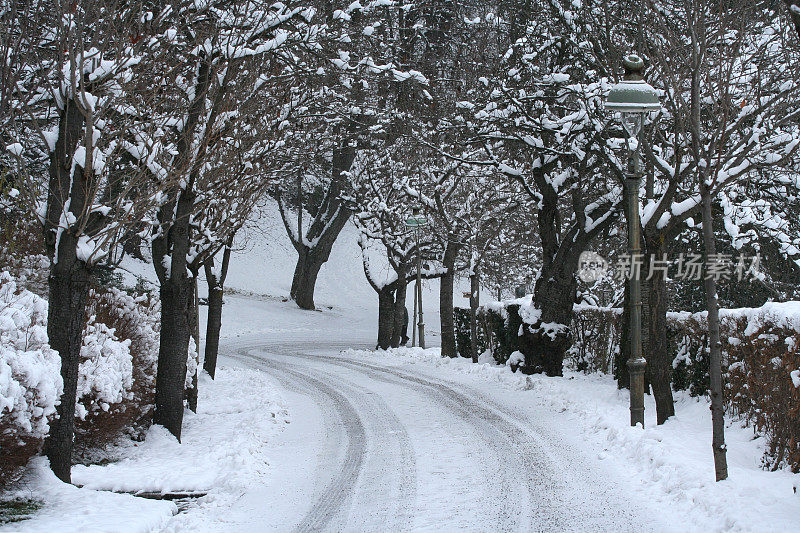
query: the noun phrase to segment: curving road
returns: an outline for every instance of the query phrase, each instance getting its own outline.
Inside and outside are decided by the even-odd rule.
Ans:
[[[532,419],[529,411],[516,409],[513,403],[414,369],[400,369],[339,355],[345,344],[295,343],[243,346],[227,354],[236,364],[262,370],[274,377],[288,402],[293,421],[276,449],[274,467],[276,474],[273,486],[257,488],[243,497],[240,512],[248,517],[246,530],[259,531],[616,531],[669,531],[670,526],[652,521],[659,513],[627,501],[625,483],[604,471],[563,436],[545,413]]]

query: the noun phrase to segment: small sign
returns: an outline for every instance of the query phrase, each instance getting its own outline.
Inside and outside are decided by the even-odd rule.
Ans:
[[[417,228],[422,227],[427,225],[428,223],[427,219],[423,216],[419,215],[412,215],[406,219],[405,224],[408,227],[413,228]]]

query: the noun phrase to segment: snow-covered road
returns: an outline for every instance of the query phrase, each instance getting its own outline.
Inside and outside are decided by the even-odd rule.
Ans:
[[[552,413],[515,408],[513,400],[433,375],[419,368],[402,369],[339,354],[349,343],[294,342],[282,344],[240,345],[227,351],[229,363],[266,371],[275,379],[285,398],[293,420],[285,432],[272,443],[273,475],[268,486],[252,487],[228,517],[241,531],[583,531],[686,530],[685,524],[653,522],[662,514],[643,501],[597,459],[583,453],[576,438],[555,423]]]

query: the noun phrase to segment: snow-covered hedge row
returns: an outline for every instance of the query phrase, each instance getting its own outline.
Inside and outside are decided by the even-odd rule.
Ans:
[[[765,467],[776,468],[788,465],[795,472],[800,471],[800,302],[769,303],[759,308],[720,309],[724,377],[726,384],[726,405],[728,414],[745,422],[766,438]],[[574,369],[582,371],[611,373],[620,362],[620,345],[623,329],[621,309],[576,305],[571,326],[572,344],[565,363]],[[709,387],[707,313],[668,313],[667,321],[669,346],[674,358],[672,380],[674,389],[689,391],[694,396],[706,395]],[[484,334],[479,336],[479,350],[489,349],[497,362],[505,362],[519,346],[518,335],[524,318],[521,311],[529,302],[529,298],[490,303],[482,307],[479,314],[481,328]],[[457,331],[457,338],[469,339],[469,331]]]
[[[115,288],[108,288],[101,291],[91,291],[88,312],[88,318],[81,355],[76,412],[76,450],[80,454],[114,440],[125,432],[142,433],[151,418],[159,339],[159,301],[148,294],[133,296]]]
[[[80,456],[113,441],[123,434],[138,438],[143,436],[152,419],[160,332],[160,301],[156,296],[149,294],[132,295],[115,288],[106,288],[99,292],[91,291],[79,378],[78,403],[76,411],[76,452]],[[191,385],[197,358],[196,344],[191,340],[187,365],[187,388]]]
[[[47,302],[29,291],[19,288],[15,279],[7,272],[0,272],[0,477],[3,483],[9,481],[31,456],[37,453],[49,428],[48,419],[55,414],[55,408],[62,391],[59,355],[48,346],[46,328]]]
[[[79,370],[76,410],[76,453],[81,454],[114,440],[123,434],[142,434],[151,420],[159,340],[160,306],[158,299],[148,295],[132,296],[118,289],[110,288],[90,292]],[[9,482],[27,460],[39,451],[49,428],[48,419],[53,416],[61,394],[60,356],[47,345],[47,301],[22,287],[30,280],[41,278],[38,258],[33,258],[24,267],[0,273],[0,472],[3,482]],[[194,362],[196,356],[194,352],[189,355]]]
[[[789,465],[795,472],[800,471],[800,302],[770,303],[758,308],[720,309],[720,331],[722,346],[727,411],[753,427],[766,438],[765,467],[774,468]],[[707,394],[709,385],[707,313],[668,312],[667,320],[669,345],[673,355],[673,388],[687,391],[696,396]],[[620,335],[623,327],[621,310],[576,305],[572,329],[574,344],[570,351],[572,366],[580,370],[609,372],[619,351]]]

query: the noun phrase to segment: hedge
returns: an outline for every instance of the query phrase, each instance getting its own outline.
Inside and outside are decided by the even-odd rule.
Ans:
[[[767,446],[763,460],[765,468],[775,469],[787,466],[795,473],[800,472],[800,302],[769,303],[760,308],[720,309],[720,323],[727,414],[751,426],[766,439]],[[576,371],[610,373],[619,348],[622,329],[620,309],[576,305],[571,330],[574,341],[565,363]],[[669,349],[674,354],[672,380],[674,389],[688,391],[693,397],[709,394],[707,313],[668,313],[667,321]],[[491,303],[480,308],[478,316],[483,336],[479,338],[479,350],[489,349],[498,363],[505,363],[511,353],[518,349],[517,336],[521,322],[519,315],[519,301]],[[468,320],[466,328],[460,327],[456,337],[469,343]]]

